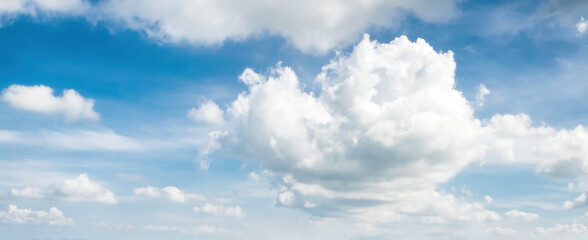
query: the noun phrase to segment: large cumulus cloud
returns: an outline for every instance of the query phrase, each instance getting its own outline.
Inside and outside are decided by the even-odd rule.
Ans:
[[[450,195],[435,191],[436,184],[447,181],[471,162],[483,158],[489,136],[481,121],[475,118],[470,104],[455,87],[453,52],[438,53],[422,39],[412,42],[405,37],[398,38],[386,45],[369,40],[367,34],[350,55],[341,55],[325,66],[316,81],[321,87],[320,94],[303,91],[295,73],[288,67],[277,66],[269,76],[262,76],[249,68],[239,77],[250,89],[242,94],[226,109],[233,127],[222,144],[240,155],[267,168],[277,176],[281,189],[277,199],[278,205],[305,208],[318,214],[352,213],[369,214],[375,206],[387,208],[387,212],[397,216],[426,211],[449,218],[467,220],[498,219],[497,214],[484,210],[483,206],[465,202]],[[469,209],[466,211],[457,211],[442,213],[448,209]],[[421,200],[436,198],[435,202]],[[398,202],[408,203],[399,207]],[[440,205],[454,206],[448,208]]]
[[[560,165],[573,158],[572,164],[585,162],[585,131],[581,125],[574,130],[558,129],[545,125],[535,126],[528,115],[497,115],[487,120],[477,119],[474,115],[475,102],[470,102],[455,87],[455,63],[452,52],[437,52],[421,38],[413,42],[402,36],[387,44],[370,41],[368,35],[348,54],[341,54],[326,65],[316,79],[321,91],[309,92],[304,90],[292,69],[278,65],[266,76],[247,68],[239,78],[249,89],[241,94],[226,108],[225,136],[220,139],[221,148],[262,167],[272,173],[279,190],[276,200],[277,205],[304,209],[314,214],[326,216],[349,215],[372,220],[391,221],[413,216],[422,222],[469,221],[498,220],[501,215],[485,209],[485,204],[470,201],[439,190],[437,186],[449,180],[473,162],[492,164],[525,164],[537,167],[537,172],[554,176],[569,174]]]

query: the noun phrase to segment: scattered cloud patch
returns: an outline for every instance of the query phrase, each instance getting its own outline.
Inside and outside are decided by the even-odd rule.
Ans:
[[[230,233],[230,231],[226,229],[222,228],[219,228],[207,225],[200,225],[193,228],[188,228],[176,226],[160,225],[154,225],[148,224],[150,225],[145,225],[144,224],[143,229],[150,231],[159,232],[175,232],[185,234],[193,234],[197,235],[203,233],[222,233],[226,234]]]
[[[572,201],[565,201],[563,204],[563,208],[568,210],[573,209],[585,207],[586,205],[587,196],[588,196],[586,192],[585,192],[581,194],[576,198]]]
[[[33,17],[41,15],[46,17],[51,16],[51,17],[60,16],[72,16],[84,14],[89,10],[90,4],[84,0],[62,0],[58,1],[52,0],[4,0],[0,2],[0,28],[11,23],[20,16],[24,15]]]
[[[0,211],[0,221],[6,223],[19,224],[23,224],[32,223],[42,225],[60,226],[69,225],[73,225],[74,223],[73,219],[65,217],[61,211],[55,207],[51,207],[48,211],[34,211],[30,209],[20,209],[15,205],[10,204],[6,211]]]
[[[201,214],[204,214],[214,216],[218,216],[239,217],[244,217],[246,216],[242,209],[238,206],[230,207],[226,207],[222,205],[224,204],[215,204],[207,203],[202,206],[203,207],[198,207],[198,206],[193,208],[194,212]]]
[[[493,198],[487,195],[485,196],[484,197],[486,204],[491,204],[493,202]]]
[[[519,233],[515,230],[511,228],[505,227],[507,228],[500,227],[496,227],[493,231],[499,235],[502,235],[509,236],[518,234]]]
[[[539,235],[558,235],[577,234],[581,234],[587,232],[588,228],[584,225],[581,223],[574,222],[573,224],[556,224],[552,227],[545,228],[541,227],[537,227],[536,230]]]
[[[223,111],[213,102],[209,100],[201,104],[198,109],[193,108],[188,112],[187,116],[192,119],[196,121],[201,122],[212,124],[221,124],[224,122],[223,115]]]
[[[225,137],[229,132],[221,130],[216,130],[208,133],[208,138],[205,143],[198,146],[198,154],[195,159],[199,165],[200,169],[205,170],[209,169],[210,163],[208,157],[208,155],[218,149],[221,145],[219,141],[220,139]]]
[[[159,188],[149,186],[147,187],[139,188],[135,188],[133,191],[134,195],[139,196],[148,197],[146,198],[165,199],[177,202],[184,202],[188,200],[205,200],[205,197],[199,195],[193,194],[187,194],[182,191],[176,187],[170,186]]]
[[[10,195],[19,197],[32,198],[42,198],[44,197],[42,189],[38,188],[35,188],[31,186],[28,186],[22,189],[14,189],[14,188],[10,190]]]
[[[136,227],[135,225],[128,223],[123,223],[119,224],[107,222],[99,221],[101,222],[94,223],[93,226],[100,228],[119,229],[135,229]]]
[[[481,84],[480,84],[477,89],[476,98],[475,96],[476,102],[476,106],[479,108],[483,107],[484,102],[485,100],[485,96],[491,93],[489,89],[487,89],[485,85]]]
[[[588,20],[585,20],[582,16],[580,20],[575,26],[577,31],[577,33],[579,36],[584,34],[585,33],[588,26]]]
[[[62,96],[54,96],[52,88],[42,85],[29,86],[17,85],[16,84],[10,86],[2,91],[1,100],[16,108],[34,112],[38,112],[48,114],[57,114],[64,115],[66,119],[71,120],[88,119],[93,120],[97,120],[101,117],[94,110],[94,100],[82,97],[79,93],[72,89],[64,90]]]
[[[10,194],[15,197],[36,198],[44,198],[57,199],[65,201],[78,202],[96,202],[100,203],[113,204],[117,203],[114,193],[109,190],[104,188],[98,183],[91,182],[87,174],[79,174],[78,178],[65,180],[61,183],[52,185],[44,189],[36,188],[28,186],[23,189],[11,189]]]
[[[540,218],[538,214],[525,212],[518,210],[510,210],[505,213],[505,216],[512,218],[515,218],[529,221],[533,220],[537,220]]]
[[[254,181],[259,181],[261,180],[261,176],[258,174],[254,172],[251,172],[248,176],[248,178]]]

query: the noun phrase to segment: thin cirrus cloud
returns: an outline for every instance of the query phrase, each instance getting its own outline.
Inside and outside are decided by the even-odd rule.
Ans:
[[[50,185],[49,187],[43,189],[30,186],[28,186],[22,189],[18,189],[14,188],[10,190],[10,195],[17,197],[31,198],[46,199],[44,198],[75,202],[93,202],[109,204],[114,204],[118,202],[113,192],[90,180],[87,174],[84,173],[73,179],[69,179],[57,184]]]
[[[51,131],[43,130],[35,133],[15,131],[0,130],[0,143],[9,144],[15,144],[74,151],[136,151],[144,149],[147,147],[145,143],[136,139],[120,135],[110,131],[69,130],[67,131]]]
[[[27,86],[14,84],[3,90],[2,93],[1,100],[7,103],[12,107],[28,111],[53,115],[57,114],[62,115],[68,120],[72,120],[73,121],[81,119],[99,120],[100,116],[94,109],[94,99],[86,99],[73,89],[64,90],[62,96],[54,96],[52,88],[43,85]]]
[[[151,186],[140,188],[134,188],[133,192],[135,196],[139,196],[156,199],[164,199],[177,202],[184,202],[188,200],[205,200],[205,197],[199,195],[193,194],[187,194],[182,191],[176,187],[170,186],[159,188],[153,187]]]
[[[340,54],[322,69],[316,80],[321,86],[321,94],[303,92],[294,70],[277,65],[267,77],[247,68],[238,79],[247,85],[248,91],[241,93],[225,110],[231,128],[225,129],[226,134],[217,139],[218,144],[235,155],[262,166],[274,174],[276,184],[280,187],[277,197],[278,206],[300,208],[318,215],[329,215],[344,212],[369,221],[392,221],[415,217],[427,222],[464,221],[494,221],[500,219],[500,214],[485,209],[483,204],[456,197],[451,194],[437,191],[436,185],[447,181],[457,175],[466,166],[475,162],[498,164],[535,164],[537,173],[555,177],[578,178],[588,173],[582,166],[587,162],[588,132],[581,125],[573,129],[556,129],[547,125],[535,126],[528,114],[497,114],[489,119],[477,119],[473,114],[473,106],[455,87],[455,63],[452,52],[437,52],[422,39],[412,42],[402,36],[389,43],[378,43],[367,36],[348,54]]]
[[[18,224],[29,224],[31,223],[41,225],[61,226],[68,225],[73,225],[74,223],[73,219],[65,217],[61,211],[55,207],[51,207],[48,212],[43,210],[38,211],[34,211],[31,209],[27,209],[19,208],[15,205],[10,204],[6,211],[0,211],[0,221],[5,223]]]

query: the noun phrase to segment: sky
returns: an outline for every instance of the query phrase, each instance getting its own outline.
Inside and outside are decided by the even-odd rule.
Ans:
[[[587,239],[588,231],[588,2],[583,0],[498,1],[468,0],[359,1],[181,0],[1,0],[0,5],[0,230],[3,239],[354,239]]]

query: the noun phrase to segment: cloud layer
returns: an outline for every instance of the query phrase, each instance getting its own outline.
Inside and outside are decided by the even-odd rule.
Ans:
[[[319,2],[306,0],[298,1],[275,2],[268,0],[241,1],[229,0],[174,0],[162,2],[155,0],[107,0],[92,4],[88,1],[79,0],[54,1],[50,0],[8,0],[0,3],[0,27],[21,15],[34,16],[85,16],[92,22],[101,21],[141,32],[158,41],[169,43],[186,43],[198,45],[218,45],[228,40],[237,41],[250,38],[270,35],[283,37],[297,48],[306,52],[324,52],[335,47],[345,46],[357,40],[361,33],[372,27],[394,27],[399,19],[409,14],[428,22],[444,22],[456,16],[458,12],[456,5],[461,0],[448,0],[432,1],[428,0],[400,1],[373,0],[367,1],[332,0]]]
[[[383,0],[365,1],[341,1],[333,0],[317,2],[312,0],[277,2],[265,0],[246,1],[222,0],[218,1],[202,0],[195,1],[187,0],[176,0],[163,2],[157,1],[120,0],[114,1],[107,0],[99,6],[105,18],[120,22],[128,28],[144,32],[149,36],[161,41],[174,43],[183,42],[208,45],[221,43],[227,40],[239,40],[267,34],[281,36],[293,43],[296,47],[304,51],[325,51],[337,46],[349,44],[356,40],[359,35],[369,27],[378,26],[390,27],[394,21],[405,13],[411,13],[426,21],[443,22],[457,15],[455,0],[430,1],[423,0],[411,1],[387,1]]]

